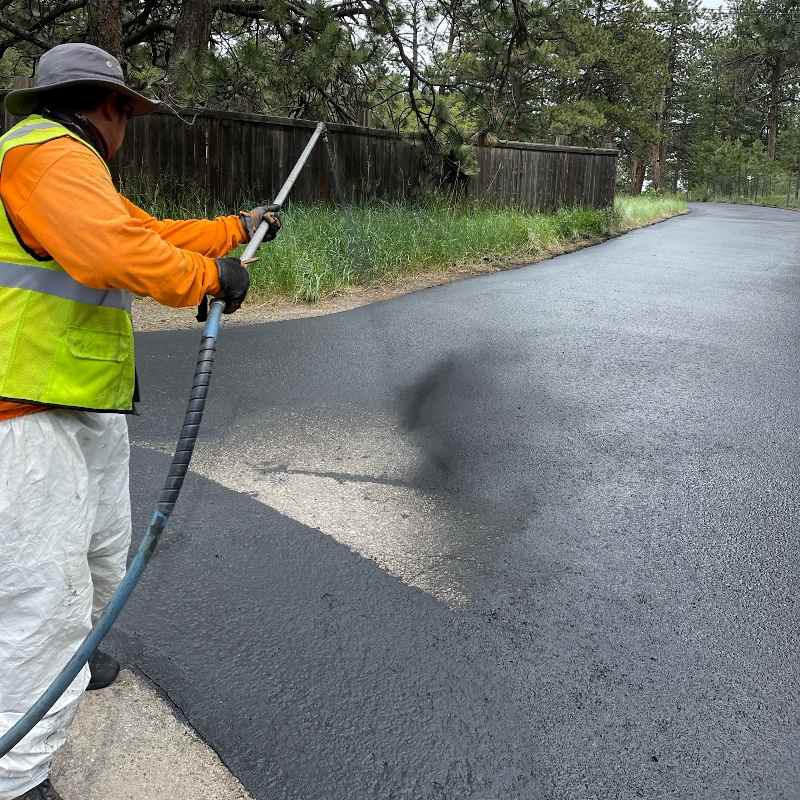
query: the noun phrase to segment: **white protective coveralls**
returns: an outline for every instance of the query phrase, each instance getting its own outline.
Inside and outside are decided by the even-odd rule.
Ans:
[[[125,415],[53,409],[0,421],[0,665],[0,734],[6,732],[34,703],[75,652],[124,576],[131,534],[128,435]],[[41,722],[0,763],[0,800],[13,800],[47,778],[51,760],[63,743],[89,677],[86,666]]]

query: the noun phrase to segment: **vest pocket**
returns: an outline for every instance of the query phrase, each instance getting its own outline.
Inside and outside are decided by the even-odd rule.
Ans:
[[[79,408],[109,410],[130,410],[133,384],[133,343],[129,333],[75,326],[66,329],[58,349],[45,400],[55,404]]]
[[[74,328],[67,331],[66,342],[72,356],[81,359],[100,361],[123,362],[130,356],[130,337],[126,334],[121,334],[116,332]]]

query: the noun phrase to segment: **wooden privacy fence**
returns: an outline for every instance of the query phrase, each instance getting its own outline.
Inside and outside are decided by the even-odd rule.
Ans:
[[[181,111],[181,117],[160,113],[134,119],[129,126],[125,144],[117,159],[116,167],[122,183],[143,180],[150,186],[156,181],[200,189],[209,196],[230,203],[242,198],[267,200],[274,197],[306,144],[316,123],[305,121],[226,112],[205,112],[186,116]],[[356,201],[374,197],[406,197],[414,192],[420,175],[422,150],[416,141],[399,138],[390,132],[330,124],[328,136],[330,151],[320,142],[297,181],[291,195],[292,199],[312,202],[333,199],[334,193],[331,165],[335,166],[339,189],[344,199]]]
[[[207,196],[228,204],[245,198],[265,200],[274,196],[308,139],[315,123],[308,121],[229,112],[182,111],[179,116],[165,111],[132,120],[122,149],[112,166],[124,190],[145,187],[151,191],[157,186],[166,193],[179,189],[202,192]],[[549,211],[564,206],[608,207],[614,201],[618,151],[606,148],[584,148],[558,145],[503,142],[496,145],[474,147],[480,172],[466,183],[465,191],[468,197],[494,203]],[[359,201],[375,198],[398,200],[409,198],[430,183],[425,174],[423,145],[420,139],[383,130],[336,124],[329,124],[329,149],[318,146],[292,193],[293,200],[314,201],[333,199],[332,167],[344,200]],[[14,121],[4,116],[6,127]]]
[[[474,197],[487,199],[494,202],[538,210],[552,210],[567,206],[604,208],[614,204],[618,150],[607,148],[585,148],[557,145],[514,142],[503,142],[492,146],[475,148],[479,169],[479,174],[472,179],[469,193]]]

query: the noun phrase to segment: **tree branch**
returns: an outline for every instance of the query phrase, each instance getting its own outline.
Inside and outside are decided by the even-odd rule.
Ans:
[[[13,41],[4,43],[4,48],[10,46],[19,41],[25,41],[33,44],[43,50],[50,49],[50,43],[38,38],[32,34],[17,27],[11,23],[0,18],[0,27],[10,33],[15,37]]]
[[[165,22],[152,22],[124,39],[123,45],[126,49],[147,40],[153,34],[164,32],[174,32],[175,26]]]
[[[138,15],[123,22],[123,29],[126,33],[132,28],[145,24],[158,4],[158,0],[147,0],[142,10]]]

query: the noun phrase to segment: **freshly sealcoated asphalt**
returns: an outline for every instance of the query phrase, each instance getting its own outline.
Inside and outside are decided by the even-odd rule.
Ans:
[[[332,316],[223,330],[201,451],[156,558],[113,635],[114,650],[158,684],[258,800],[566,798],[800,798],[800,670],[798,666],[798,532],[800,492],[800,214],[768,209],[701,204],[689,215],[543,264],[460,282]],[[137,337],[145,402],[131,424],[134,515],[137,540],[151,511],[185,404],[199,333],[165,332]]]

